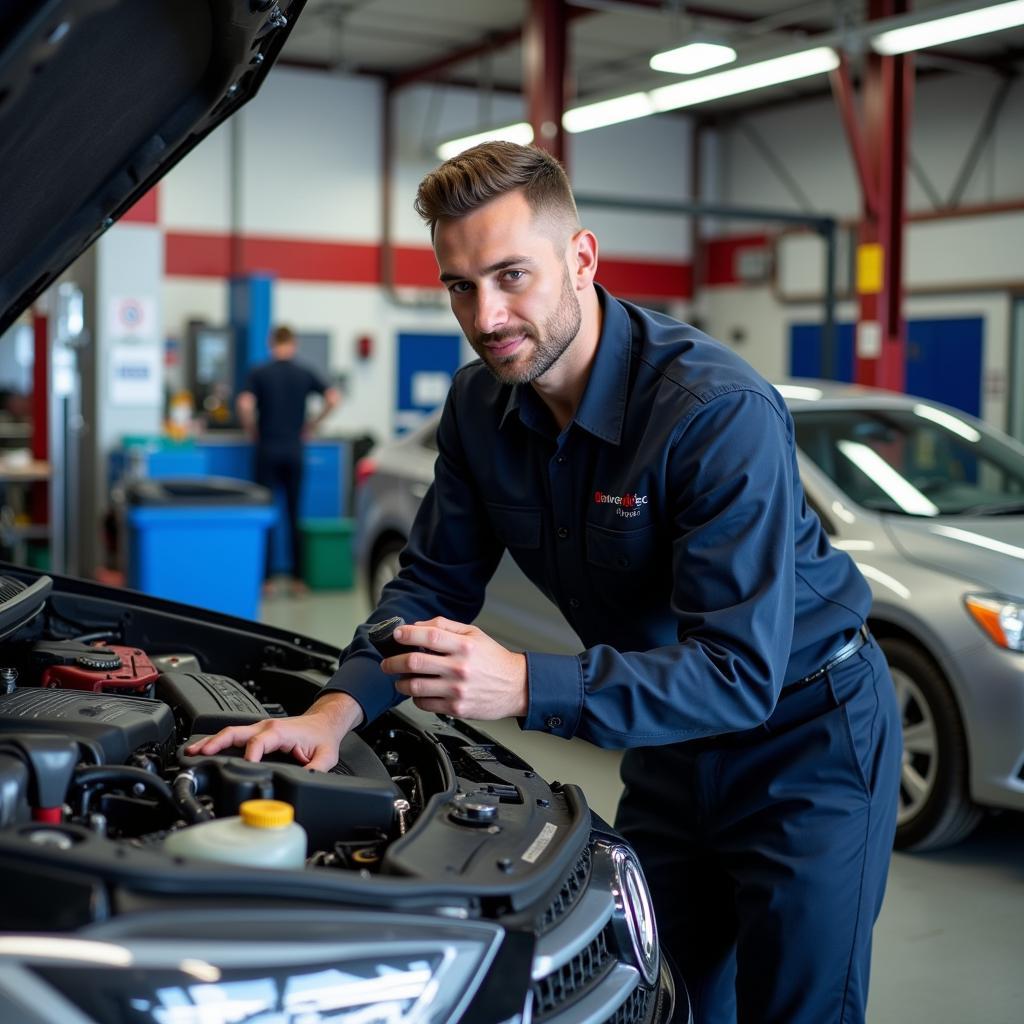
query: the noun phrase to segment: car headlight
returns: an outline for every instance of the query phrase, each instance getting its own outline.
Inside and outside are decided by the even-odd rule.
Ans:
[[[965,597],[965,606],[972,617],[990,638],[999,646],[1005,649],[1020,652],[1024,651],[1024,603],[994,596],[972,595]]]
[[[647,985],[654,985],[657,979],[659,964],[659,950],[653,905],[644,875],[635,854],[630,848],[617,843],[610,850],[614,873],[616,905],[625,922],[636,963]]]
[[[413,1024],[457,1018],[468,1003],[501,942],[499,927],[480,922],[425,922],[417,918],[364,919],[356,926],[335,914],[332,935],[314,918],[310,922],[322,941],[246,941],[243,926],[232,944],[200,938],[191,942],[131,938],[120,942],[80,942],[71,950],[65,940],[35,937],[17,955],[0,953],[0,960],[10,959],[96,1020],[109,1019],[115,1007],[117,1019],[160,1024],[271,1024],[285,1020],[315,1024]],[[116,963],[107,954],[111,948],[124,953]],[[88,946],[104,953],[103,960]]]

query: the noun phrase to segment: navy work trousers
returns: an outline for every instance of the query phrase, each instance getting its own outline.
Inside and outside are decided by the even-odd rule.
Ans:
[[[303,474],[303,457],[301,449],[258,447],[256,454],[255,476],[257,483],[275,492],[279,490],[283,491],[287,526],[292,555],[292,577],[296,580],[302,580],[301,537],[299,523],[299,505]],[[265,575],[268,580],[272,575],[273,531],[267,531]]]
[[[676,745],[627,751],[621,771],[626,787],[615,824],[636,848],[652,891],[662,945],[674,959],[690,993],[695,1024],[856,1024],[864,1020],[873,924],[881,908],[895,828],[902,744],[900,718],[888,666],[874,639],[820,679],[781,697],[770,719],[757,729]]]

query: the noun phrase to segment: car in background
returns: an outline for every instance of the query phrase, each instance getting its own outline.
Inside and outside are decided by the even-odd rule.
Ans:
[[[904,746],[896,847],[921,851],[953,844],[969,835],[988,807],[1024,810],[1024,445],[953,408],[909,396],[832,382],[796,380],[778,384],[794,418],[801,476],[808,504],[817,512],[834,546],[850,553],[874,594],[869,624],[889,660],[902,714]],[[417,508],[432,479],[437,416],[407,436],[374,450],[359,468],[357,558],[371,604],[395,572]],[[571,654],[583,646],[555,607],[529,583],[506,553],[489,587],[478,625],[507,646]]]

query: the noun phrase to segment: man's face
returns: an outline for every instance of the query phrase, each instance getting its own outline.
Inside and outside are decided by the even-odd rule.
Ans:
[[[502,383],[524,384],[537,379],[552,367],[580,332],[581,308],[564,250],[568,237],[559,243],[557,230],[535,216],[520,191],[493,200],[464,218],[440,220],[435,227],[434,246],[441,272],[441,279],[448,289],[452,308],[471,346]]]

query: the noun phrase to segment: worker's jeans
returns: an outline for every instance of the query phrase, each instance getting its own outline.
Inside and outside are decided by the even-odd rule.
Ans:
[[[767,724],[747,732],[668,746],[627,751],[621,772],[626,786],[615,824],[637,849],[653,894],[662,946],[671,954],[689,990],[696,1024],[853,1024],[864,1020],[869,975],[872,927],[881,907],[895,827],[901,755],[901,725],[893,686],[882,652],[874,640],[809,687],[782,697]]]

